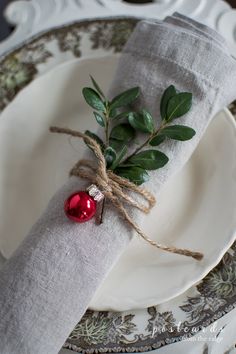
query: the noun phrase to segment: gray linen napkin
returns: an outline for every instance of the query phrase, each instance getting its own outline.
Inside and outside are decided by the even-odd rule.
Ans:
[[[21,353],[40,354],[52,354],[58,352],[69,333],[85,312],[96,290],[128,244],[133,234],[129,227],[118,217],[117,213],[112,207],[106,209],[105,221],[99,228],[91,221],[84,224],[77,224],[70,221],[65,217],[63,209],[64,200],[73,192],[85,188],[88,183],[72,177],[54,196],[43,214],[13,256],[6,263],[0,273],[0,353],[7,354]],[[236,93],[236,64],[227,51],[224,40],[214,31],[205,26],[176,13],[163,22],[142,21],[137,26],[123,51],[113,83],[111,92],[115,93],[138,84],[142,90],[140,102],[150,110],[158,120],[160,95],[168,85],[173,84],[180,90],[192,92],[194,98],[192,111],[181,119],[181,124],[186,124],[194,128],[198,134],[191,141],[182,143],[170,141],[163,144],[162,151],[167,153],[170,159],[169,163],[162,169],[152,173],[151,178],[146,187],[156,194],[169,177],[183,166],[192,154],[214,113],[232,101]],[[131,213],[138,222],[142,216],[136,211]]]

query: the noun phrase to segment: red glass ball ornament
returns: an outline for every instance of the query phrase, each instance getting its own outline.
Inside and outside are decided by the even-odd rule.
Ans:
[[[79,191],[74,193],[65,201],[64,208],[66,214],[69,219],[79,223],[81,223],[85,222],[89,220],[95,215],[96,211],[96,201],[84,191]]]

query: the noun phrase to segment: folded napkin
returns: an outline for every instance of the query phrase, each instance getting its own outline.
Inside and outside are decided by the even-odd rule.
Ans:
[[[73,223],[66,218],[63,209],[64,200],[73,192],[87,188],[87,181],[72,177],[54,196],[43,214],[15,253],[5,264],[0,273],[0,353],[9,354],[20,353],[49,354],[58,352],[70,332],[85,312],[96,290],[128,244],[134,233],[130,228],[119,216],[113,207],[106,208],[104,223],[98,227],[92,221],[82,224]],[[137,26],[123,51],[111,89],[112,94],[137,85],[141,87],[142,94],[138,104],[142,104],[159,120],[160,97],[165,88],[172,84],[182,91],[193,92],[193,106],[190,112],[181,119],[181,123],[193,127],[197,133],[191,141],[183,142],[167,141],[161,145],[161,150],[169,155],[170,161],[164,168],[151,173],[151,180],[144,186],[156,195],[170,176],[182,168],[194,150],[212,117],[218,110],[231,102],[236,95],[236,64],[229,54],[224,41],[219,34],[207,27],[178,14],[174,14],[163,22],[157,21],[141,21]],[[131,215],[137,222],[142,217],[141,213],[132,210]]]

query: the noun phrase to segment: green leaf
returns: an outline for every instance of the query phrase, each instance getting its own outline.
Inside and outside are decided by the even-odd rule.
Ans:
[[[192,103],[192,93],[185,92],[179,93],[169,99],[167,106],[167,115],[166,120],[169,121],[184,115],[185,114],[190,110]]]
[[[118,108],[124,106],[126,106],[131,103],[139,96],[140,92],[140,91],[139,87],[135,87],[123,92],[112,99],[110,106],[111,109]]]
[[[119,152],[119,154],[118,152],[115,160],[115,162],[114,160],[111,166],[112,171],[113,170],[119,165],[121,161],[124,157],[126,154],[128,150],[127,146],[125,145],[124,145]]]
[[[195,130],[189,127],[181,125],[173,125],[163,129],[161,133],[167,137],[172,139],[177,140],[184,141],[189,140],[196,134]]]
[[[149,144],[152,146],[157,146],[161,144],[165,139],[165,136],[160,134],[156,136],[151,140],[150,140]]]
[[[116,158],[116,154],[115,150],[111,147],[110,146],[106,148],[104,152],[104,156],[107,164],[107,168],[109,168],[115,160]]]
[[[116,118],[117,114],[117,109],[113,109],[109,111],[109,118],[112,119]],[[110,105],[109,101],[108,103],[108,107]]]
[[[144,123],[146,128],[150,133],[154,132],[154,121],[152,116],[147,110],[143,109],[142,112]]]
[[[152,133],[154,130],[154,123],[153,118],[150,113],[145,110],[141,110],[143,111],[140,113],[131,112],[128,116],[128,120],[130,124],[134,129],[144,132],[148,133]]]
[[[128,117],[131,112],[129,111],[125,111],[127,112],[122,112],[116,115],[113,115],[111,118],[115,120],[117,120]]]
[[[89,105],[93,108],[99,111],[104,112],[105,110],[106,109],[104,104],[98,93],[93,89],[88,87],[84,87],[86,88],[83,88],[82,92],[85,99],[88,104]]]
[[[162,119],[165,120],[166,118],[166,114],[168,101],[169,101],[171,97],[175,96],[177,93],[176,88],[172,85],[165,90],[162,96],[160,106],[160,110]]]
[[[135,166],[129,166],[127,167],[120,167],[116,168],[114,172],[118,175],[124,178],[126,178],[132,182],[138,185],[140,185],[143,183],[148,181],[149,180],[149,176],[147,172],[143,168]]]
[[[159,151],[155,150],[147,150],[139,153],[131,157],[127,162],[129,163],[133,163],[134,165],[142,167],[143,169],[150,170],[155,170],[164,166],[168,161],[169,160],[167,156],[163,153]]]
[[[105,146],[102,140],[95,134],[88,130],[86,130],[85,133],[87,135],[95,140],[100,146],[102,151],[104,150]],[[85,141],[86,145],[90,147],[86,142]]]
[[[105,123],[104,118],[103,116],[96,112],[93,112],[94,115],[97,122],[100,126],[105,127]]]
[[[125,142],[132,140],[135,136],[135,132],[133,128],[128,124],[122,124],[115,126],[112,130],[111,129],[110,138]]]
[[[123,147],[125,143],[122,141],[121,141],[114,139],[110,138],[109,141],[109,145],[118,153]]]
[[[94,87],[97,92],[105,99],[105,96],[103,92],[93,77],[90,75],[91,80]]]

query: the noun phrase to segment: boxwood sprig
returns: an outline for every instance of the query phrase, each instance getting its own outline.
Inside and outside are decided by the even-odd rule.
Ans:
[[[135,110],[131,106],[140,94],[140,87],[134,87],[123,92],[113,98],[109,101],[96,81],[91,77],[93,87],[86,87],[81,90],[86,101],[94,110],[93,114],[97,122],[104,130],[105,141],[89,130],[85,133],[97,141],[101,148],[107,163],[107,168],[114,171],[119,176],[126,178],[139,185],[145,182],[150,178],[147,171],[158,169],[164,167],[168,162],[168,157],[162,152],[153,148],[161,145],[167,139],[172,139],[182,141],[190,140],[195,135],[195,131],[191,127],[173,124],[173,121],[188,113],[192,105],[192,94],[188,92],[180,92],[172,85],[167,88],[164,92],[161,99],[160,106],[161,124],[157,128],[153,117],[147,109]],[[130,145],[134,143],[138,132],[144,133],[144,141],[128,156],[128,152]]]

